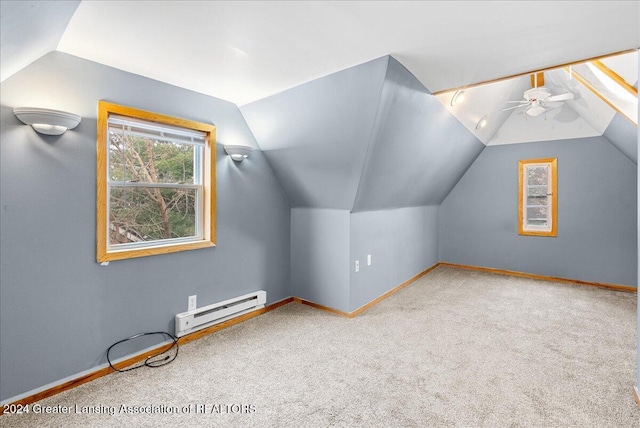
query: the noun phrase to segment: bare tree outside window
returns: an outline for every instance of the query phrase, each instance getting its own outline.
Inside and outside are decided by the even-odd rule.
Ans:
[[[110,181],[123,184],[111,186],[109,202],[110,206],[110,234],[111,244],[145,241],[196,236],[196,189],[180,187],[154,187],[157,183],[182,185],[194,183],[194,156],[199,147],[109,131],[110,148],[109,159],[109,169]]]
[[[215,126],[157,114],[101,101],[99,105],[97,175],[98,186],[97,208],[97,261],[106,261],[215,246]]]

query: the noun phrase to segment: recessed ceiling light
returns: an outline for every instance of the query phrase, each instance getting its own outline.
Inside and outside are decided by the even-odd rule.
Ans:
[[[457,90],[454,94],[451,100],[451,106],[455,106],[455,105],[460,103],[463,102],[465,97],[464,92],[463,90]]]
[[[485,115],[479,120],[476,126],[476,130],[479,130],[483,128],[487,125],[488,121],[487,120],[487,115]]]

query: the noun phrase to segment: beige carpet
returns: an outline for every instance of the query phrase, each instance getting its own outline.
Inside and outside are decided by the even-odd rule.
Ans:
[[[640,412],[633,399],[635,357],[636,295],[593,287],[539,281],[440,267],[352,320],[294,303],[183,346],[176,361],[164,367],[111,375],[45,400],[38,405],[70,408],[70,415],[27,414],[0,417],[2,427],[200,426],[255,427],[447,427],[640,427]],[[115,413],[81,414],[82,408]]]

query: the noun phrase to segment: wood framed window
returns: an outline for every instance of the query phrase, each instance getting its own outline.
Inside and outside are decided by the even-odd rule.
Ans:
[[[215,246],[215,126],[100,101],[98,107],[97,152],[97,261],[102,262],[210,247]]]
[[[518,234],[523,235],[557,237],[557,158],[543,159],[523,160],[519,161],[519,184],[518,213]]]

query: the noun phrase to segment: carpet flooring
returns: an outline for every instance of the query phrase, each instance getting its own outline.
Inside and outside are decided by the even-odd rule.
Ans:
[[[533,280],[444,267],[438,268],[351,320],[293,302],[268,313],[182,346],[178,358],[167,366],[110,375],[31,405],[30,414],[1,416],[2,427],[109,427],[116,426],[161,427],[173,426],[278,427],[640,427],[640,411],[633,399],[636,333],[636,294],[593,287]],[[59,411],[67,408],[70,414],[42,414],[43,409]]]

